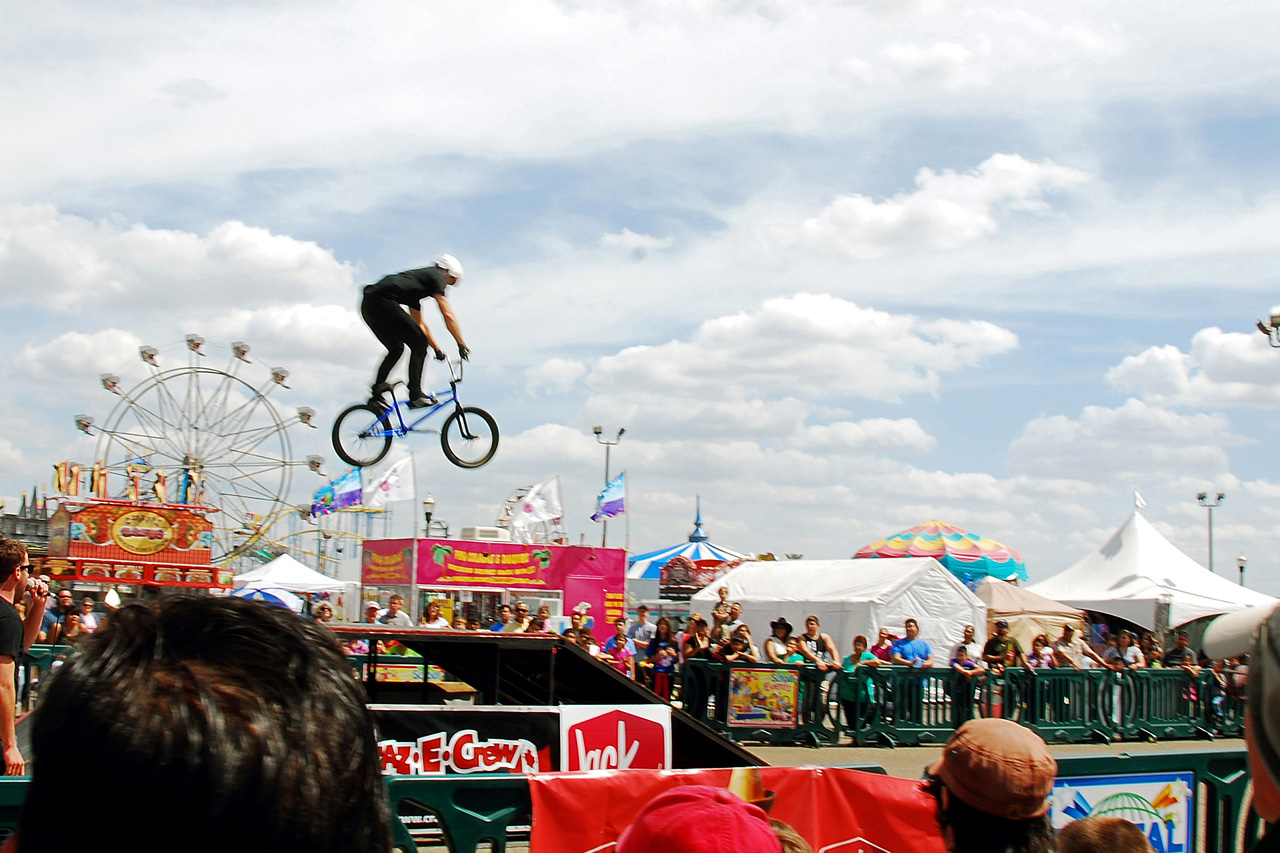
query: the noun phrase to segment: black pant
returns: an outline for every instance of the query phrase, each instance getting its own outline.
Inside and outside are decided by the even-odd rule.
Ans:
[[[411,350],[408,366],[408,393],[411,398],[422,395],[422,373],[429,346],[426,336],[400,304],[367,289],[361,303],[361,316],[387,352],[377,370],[375,384],[386,384],[391,371],[399,360],[406,346]]]

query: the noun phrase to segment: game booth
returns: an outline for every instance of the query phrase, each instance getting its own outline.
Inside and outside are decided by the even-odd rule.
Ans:
[[[608,637],[613,619],[626,615],[626,553],[623,549],[428,538],[416,540],[408,539],[366,540],[363,545],[361,580],[368,598],[374,590],[381,597],[396,591],[408,600],[416,579],[419,614],[432,602],[440,604],[443,617],[451,622],[457,616],[479,619],[486,627],[497,621],[500,605],[524,602],[535,615],[542,604],[548,606],[552,615],[546,629],[561,631],[568,623],[568,614],[576,609],[586,613],[587,622],[598,639]],[[416,557],[416,578],[410,575]]]
[[[48,555],[39,568],[61,583],[116,585],[135,586],[227,589],[231,587],[232,570],[211,565],[213,526],[207,515],[218,510],[195,504],[152,503],[101,498],[86,499],[64,498],[50,518]]]

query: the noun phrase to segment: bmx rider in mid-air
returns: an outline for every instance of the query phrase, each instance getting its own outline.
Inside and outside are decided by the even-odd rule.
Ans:
[[[463,274],[461,265],[453,255],[441,254],[432,266],[391,274],[364,288],[360,311],[363,319],[387,352],[378,368],[372,389],[371,403],[385,403],[384,396],[393,389],[387,380],[407,345],[410,351],[407,382],[410,408],[422,408],[436,402],[422,389],[422,374],[428,347],[439,361],[447,357],[436,341],[422,316],[421,301],[428,297],[435,299],[445,325],[457,344],[460,358],[469,359],[469,349],[464,342],[457,319],[446,296],[446,288],[459,282]]]

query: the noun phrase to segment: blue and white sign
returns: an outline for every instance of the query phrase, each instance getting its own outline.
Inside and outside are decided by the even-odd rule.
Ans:
[[[1059,777],[1055,782],[1051,796],[1051,820],[1055,831],[1078,819],[1093,816],[1120,817],[1140,827],[1157,853],[1189,853],[1192,848],[1192,817],[1194,813],[1194,775],[1188,772],[1100,776]]]

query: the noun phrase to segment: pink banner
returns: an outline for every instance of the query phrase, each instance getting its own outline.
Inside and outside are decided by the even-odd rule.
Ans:
[[[502,588],[518,593],[561,592],[565,614],[585,604],[596,637],[610,636],[612,619],[625,615],[625,588],[626,554],[625,550],[577,546],[537,545],[445,539],[422,539],[418,540],[417,585],[430,588]],[[408,566],[411,561],[412,539],[366,540],[362,562],[362,583],[369,585],[408,585]]]

